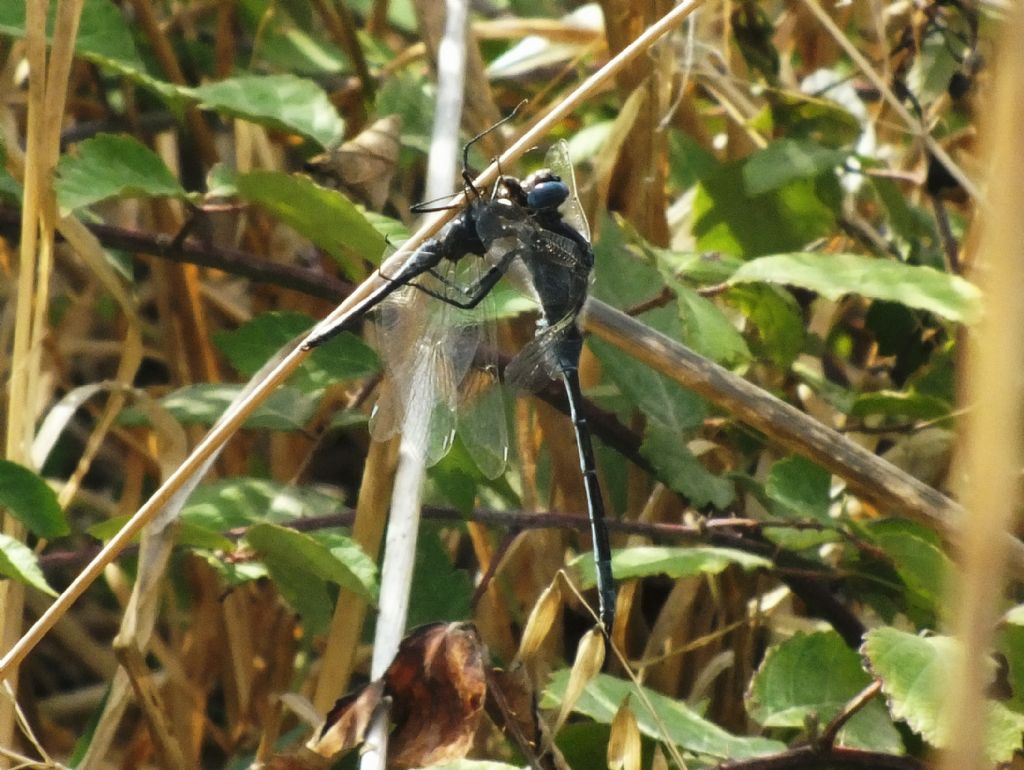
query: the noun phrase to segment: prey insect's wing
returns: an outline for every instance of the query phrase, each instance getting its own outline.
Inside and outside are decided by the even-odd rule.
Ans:
[[[564,221],[578,232],[589,242],[591,238],[590,229],[580,201],[578,196],[574,171],[569,154],[568,145],[565,140],[559,140],[548,151],[545,161],[548,168],[562,179],[563,183],[567,186],[569,193],[567,200],[558,208]]]
[[[480,345],[461,385],[458,412],[458,434],[480,470],[487,478],[495,479],[503,473],[507,463],[509,446],[507,419],[497,363],[497,334],[495,305],[492,295],[488,292],[476,309]],[[469,277],[476,281],[486,264],[479,259],[471,259],[469,263]]]

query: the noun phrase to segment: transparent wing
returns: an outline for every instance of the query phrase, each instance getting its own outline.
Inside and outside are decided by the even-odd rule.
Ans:
[[[574,322],[573,317],[566,317],[556,324],[541,330],[520,352],[507,366],[505,372],[505,380],[509,387],[525,392],[536,392],[545,386],[549,381],[558,377],[561,372],[560,360],[561,346],[565,344],[566,333]]]
[[[487,478],[496,478],[504,472],[507,463],[509,446],[507,420],[502,389],[498,380],[496,311],[493,299],[489,293],[476,309],[481,331],[481,343],[472,366],[461,384],[458,417],[458,433],[477,466]],[[479,260],[472,260],[479,267],[484,264]]]
[[[370,433],[377,440],[385,440],[402,431],[406,421],[421,418],[429,421],[422,447],[418,448],[426,456],[432,435],[448,432],[448,447],[454,431],[457,383],[447,356],[450,333],[446,304],[432,300],[412,284],[394,292],[378,306],[375,314],[376,328],[376,345],[384,362],[385,376],[370,421]],[[416,278],[417,283],[428,284],[436,292],[444,288],[442,284],[425,273]]]
[[[548,151],[545,162],[547,166],[551,171],[559,176],[569,189],[569,196],[559,209],[564,221],[576,230],[589,242],[591,238],[590,229],[577,193],[574,171],[569,154],[568,145],[565,140],[559,140]]]
[[[459,404],[459,390],[472,364],[481,340],[482,332],[476,313],[455,307],[437,298],[429,300],[431,324],[437,324],[436,341],[432,353],[437,392],[429,427],[425,457],[427,466],[431,466],[444,457],[451,448],[456,429]],[[464,259],[457,262],[445,261],[440,269],[443,280],[430,279],[422,282],[441,296],[459,297],[458,287],[464,286],[477,274],[479,259]]]

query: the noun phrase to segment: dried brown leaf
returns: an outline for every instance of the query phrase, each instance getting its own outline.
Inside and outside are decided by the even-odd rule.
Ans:
[[[391,714],[394,729],[389,740],[389,765],[395,767],[419,767],[460,759],[468,753],[481,719],[486,694],[485,665],[485,648],[472,624],[453,623],[424,626],[403,641],[394,660],[384,676],[385,694],[393,699]]]
[[[557,579],[549,585],[541,595],[531,611],[525,627],[516,660],[521,661],[529,660],[540,648],[556,620],[562,604],[562,595]]]
[[[336,148],[313,157],[307,163],[307,169],[322,183],[337,187],[375,211],[381,210],[388,197],[391,181],[399,158],[401,118],[397,115],[390,115],[378,120],[355,137]]]
[[[384,682],[377,680],[338,700],[325,719],[325,723],[317,736],[306,745],[308,749],[323,757],[334,757],[359,745],[364,739],[367,728],[383,696]]]
[[[607,758],[609,770],[639,770],[641,763],[641,739],[637,721],[630,705],[630,700],[628,696],[620,706],[612,720],[609,741],[607,749]]]
[[[575,660],[571,671],[559,714],[552,732],[557,734],[588,683],[599,673],[603,665],[605,654],[605,638],[598,628],[592,628],[582,638],[579,644]]]

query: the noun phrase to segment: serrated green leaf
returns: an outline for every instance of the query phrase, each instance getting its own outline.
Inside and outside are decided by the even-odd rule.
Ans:
[[[893,301],[910,307],[929,311],[955,322],[971,323],[979,317],[981,306],[981,293],[975,286],[959,276],[947,274],[931,268],[851,254],[790,253],[761,257],[745,264],[732,277],[728,283],[764,282],[798,286],[818,293],[832,300],[853,292],[869,298]]]
[[[75,154],[62,156],[58,163],[55,184],[59,206],[64,213],[111,198],[134,197],[185,197],[184,190],[164,163],[156,154],[133,138],[108,134],[100,134],[78,144]]]
[[[872,677],[864,670],[858,654],[849,648],[834,631],[809,634],[799,633],[769,650],[753,678],[746,698],[749,714],[765,727],[803,728],[812,716],[821,726],[833,719],[852,698],[871,683]],[[838,743],[842,745],[893,753],[902,753],[902,743],[881,702],[873,702],[856,714],[840,733]]]
[[[248,526],[257,522],[283,523],[306,517],[323,516],[339,513],[344,507],[343,497],[326,489],[288,484],[267,479],[239,477],[216,480],[199,486],[189,498],[181,512],[182,521],[210,530],[223,531]]]
[[[862,650],[874,674],[882,680],[882,687],[894,717],[904,721],[930,744],[938,748],[947,748],[956,737],[955,727],[949,723],[947,706],[949,702],[949,673],[958,669],[957,658],[962,653],[958,644],[953,638],[940,636],[924,637],[904,632],[891,627],[883,627],[868,631]],[[1020,747],[1024,730],[1024,715],[1011,711],[1000,703],[988,700],[986,722],[987,727],[986,754],[992,762],[1008,762]]]
[[[70,530],[66,517],[58,502],[56,494],[42,478],[27,468],[6,460],[0,460],[0,507],[5,508],[35,535],[42,538],[51,539],[69,534]]]
[[[257,171],[239,176],[237,180],[239,194],[245,199],[259,204],[329,253],[338,263],[350,280],[362,280],[365,276],[364,262],[377,263],[387,247],[385,239],[367,220],[351,201],[338,191],[321,188],[308,178],[269,171]]]
[[[616,580],[663,575],[673,579],[704,574],[718,574],[731,565],[736,565],[745,570],[771,567],[773,562],[762,557],[734,549],[709,546],[679,547],[647,546],[635,546],[625,549],[615,549],[612,554],[612,569]],[[596,584],[593,555],[589,553],[580,556],[573,560],[573,566],[579,570],[580,583],[583,588],[590,588]]]
[[[321,87],[311,80],[288,74],[269,75],[244,75],[205,84],[190,90],[190,94],[200,101],[200,107],[244,119],[279,130],[298,133],[320,143],[324,147],[332,146],[340,142],[344,132],[344,125],[337,111]]]
[[[657,740],[669,739],[687,751],[721,758],[738,759],[775,753],[785,750],[785,743],[764,738],[735,736],[701,717],[683,702],[647,688],[642,688],[659,718],[656,722],[644,707],[637,706],[635,713],[641,733]],[[587,685],[574,710],[602,723],[610,724],[622,701],[632,693],[635,704],[643,702],[637,697],[634,684],[600,673]],[[543,695],[541,708],[553,708],[559,706],[569,678],[569,671],[564,669],[554,673]]]
[[[829,525],[834,523],[829,515],[831,475],[816,464],[800,456],[792,456],[778,461],[772,467],[765,482],[765,492],[770,499],[782,507],[781,513],[799,518],[810,519]]]
[[[161,398],[160,403],[175,419],[184,424],[213,425],[244,386],[240,384],[212,383],[197,383],[179,389]],[[275,390],[245,423],[245,428],[272,430],[296,430],[304,427],[316,411],[317,401],[296,388],[284,386]],[[126,408],[119,417],[119,422],[124,425],[148,425],[148,419],[142,411],[134,408]]]
[[[732,482],[714,475],[692,454],[679,434],[658,424],[649,424],[645,432],[641,453],[653,466],[661,480],[673,489],[687,497],[696,508],[711,505],[718,509],[724,509],[735,498],[735,489]]]
[[[283,311],[259,314],[235,330],[213,334],[214,342],[242,377],[250,378],[281,348],[313,326],[313,319],[301,313]],[[307,393],[317,394],[333,383],[367,376],[380,371],[380,362],[374,351],[359,338],[349,333],[342,333],[315,349],[298,368],[288,383]]]
[[[848,158],[849,152],[833,149],[808,141],[782,138],[773,141],[766,147],[750,156],[743,167],[743,177],[746,193],[752,197],[775,190],[794,180],[814,177],[831,172]]]
[[[932,612],[939,612],[945,609],[946,593],[953,570],[953,563],[943,551],[934,533],[922,526],[909,521],[895,520],[872,522],[865,530],[871,540],[879,546],[891,560],[894,568],[908,588],[924,599]]]
[[[20,582],[33,587],[49,596],[56,597],[57,593],[48,583],[39,565],[37,556],[30,548],[13,537],[6,534],[0,533],[0,575]]]

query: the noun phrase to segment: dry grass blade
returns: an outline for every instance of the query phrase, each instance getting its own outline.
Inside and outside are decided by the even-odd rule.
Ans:
[[[1024,123],[1024,10],[1017,6],[1005,31],[996,68],[997,80],[993,95],[994,110],[986,117],[991,185],[978,239],[975,275],[985,294],[986,317],[971,333],[964,399],[971,407],[966,420],[963,460],[966,516],[962,540],[963,565],[957,585],[953,586],[956,610],[955,627],[965,650],[953,683],[951,724],[957,724],[957,741],[941,760],[944,770],[969,770],[991,766],[986,757],[986,691],[990,674],[986,665],[1005,588],[1008,543],[1020,544],[1013,534],[1020,498],[1020,470],[1024,457],[1021,435],[1024,430],[1020,383],[1024,365],[1024,348],[1020,336],[1024,315],[1019,289],[1024,262],[1024,208],[1019,190],[1024,183],[1024,159],[1020,147],[1019,127]]]

